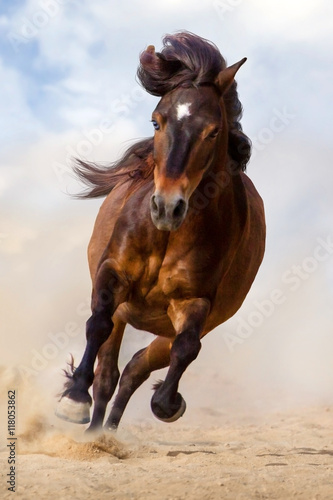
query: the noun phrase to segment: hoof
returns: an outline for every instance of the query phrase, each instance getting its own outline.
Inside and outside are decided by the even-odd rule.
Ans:
[[[55,412],[56,416],[66,421],[79,424],[86,424],[90,422],[90,404],[87,402],[84,403],[75,401],[65,396],[61,399]]]
[[[177,398],[180,398],[180,406],[176,413],[170,417],[162,417],[161,415],[157,415],[154,410],[152,407],[152,409],[155,417],[161,421],[168,423],[170,423],[174,422],[180,418],[181,417],[182,417],[186,410],[186,403],[182,396],[178,393],[177,394]]]

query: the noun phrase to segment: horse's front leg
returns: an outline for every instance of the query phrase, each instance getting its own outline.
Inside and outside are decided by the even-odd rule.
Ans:
[[[55,414],[61,418],[71,422],[84,424],[90,421],[89,409],[92,403],[91,397],[88,391],[94,380],[94,365],[99,349],[112,333],[113,327],[112,317],[118,305],[126,299],[128,288],[127,284],[117,271],[116,272],[110,258],[101,265],[96,278],[92,296],[92,315],[88,320],[86,326],[86,337],[87,341],[85,351],[82,359],[78,367],[69,378]]]
[[[208,313],[210,309],[210,302],[206,299],[201,299],[179,300],[172,300],[168,309],[168,314],[172,322],[177,334],[172,346],[170,354],[170,366],[165,381],[155,386],[156,390],[152,398],[151,405],[152,410],[155,416],[159,419],[166,422],[173,422],[185,413],[186,405],[184,400],[178,392],[178,386],[181,376],[189,365],[198,355],[201,348],[201,344],[200,339]]]
[[[125,323],[121,322],[115,314],[113,317],[114,324],[112,332],[107,341],[100,347],[98,354],[98,364],[94,374],[93,389],[94,408],[90,426],[86,431],[97,431],[102,428],[106,408],[117,386],[120,374],[118,367],[118,357],[125,327]]]

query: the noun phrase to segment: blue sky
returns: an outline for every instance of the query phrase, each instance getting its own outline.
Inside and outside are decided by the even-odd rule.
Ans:
[[[244,108],[243,127],[253,141],[254,153],[248,171],[263,197],[266,205],[268,232],[266,257],[257,281],[240,314],[246,318],[253,308],[253,300],[264,300],[275,287],[283,287],[286,294],[290,291],[281,281],[282,275],[312,255],[318,239],[332,236],[332,148],[331,131],[333,66],[332,62],[333,4],[327,0],[265,1],[261,0],[175,1],[136,0],[132,1],[24,0],[0,3],[0,122],[1,132],[0,197],[2,208],[0,218],[0,244],[2,283],[0,291],[5,307],[4,319],[16,345],[14,363],[31,365],[31,348],[42,349],[50,331],[60,331],[67,322],[76,319],[83,329],[85,317],[76,318],[75,307],[91,293],[86,258],[86,247],[100,201],[76,202],[65,193],[78,190],[78,184],[69,173],[68,158],[83,149],[88,159],[105,162],[115,160],[130,140],[152,135],[150,115],[158,100],[144,93],[135,81],[139,53],[150,43],[160,48],[163,35],[181,29],[192,31],[213,41],[230,64],[247,55],[248,60],[237,76],[240,95]],[[286,302],[231,354],[222,334],[237,329],[236,318],[223,327],[218,341],[230,377],[244,370],[244,358],[249,360],[246,376],[250,377],[250,365],[259,365],[254,379],[288,380],[290,387],[300,388],[305,363],[313,363],[316,384],[324,393],[333,377],[332,368],[320,374],[333,345],[331,338],[333,282],[333,257],[328,256],[303,282],[297,294],[289,293]],[[67,348],[50,361],[48,369],[56,371],[64,364]],[[71,341],[68,350],[80,355],[84,337]],[[275,371],[271,373],[259,353],[266,353]],[[140,342],[132,337],[125,348],[130,352]],[[101,131],[106,122],[109,132]]]

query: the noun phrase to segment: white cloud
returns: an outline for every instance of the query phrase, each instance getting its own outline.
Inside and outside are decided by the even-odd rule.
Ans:
[[[296,0],[292,2],[288,0],[276,1],[251,0],[248,2],[242,2],[239,8],[239,12],[246,21],[247,30],[257,35],[256,38],[264,36],[271,39],[275,38],[277,44],[293,41],[301,41],[308,44],[310,40],[322,43],[327,35],[331,35],[333,23],[332,16],[332,4],[324,0],[315,1],[313,0]]]
[[[0,59],[0,77],[2,84],[0,107],[0,128],[2,132],[1,140],[4,146],[8,146],[11,141],[17,143],[17,141],[27,139],[27,136],[32,136],[39,133],[42,129],[42,125],[35,117],[27,101],[27,88],[31,84],[27,79],[18,69],[14,69],[5,65]]]

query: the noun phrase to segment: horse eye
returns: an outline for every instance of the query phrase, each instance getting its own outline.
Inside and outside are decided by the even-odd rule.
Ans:
[[[155,130],[159,130],[160,128],[160,127],[156,120],[151,120],[152,123]]]
[[[210,138],[216,138],[219,132],[219,128],[217,127],[215,128],[214,128],[212,132],[207,136]]]

